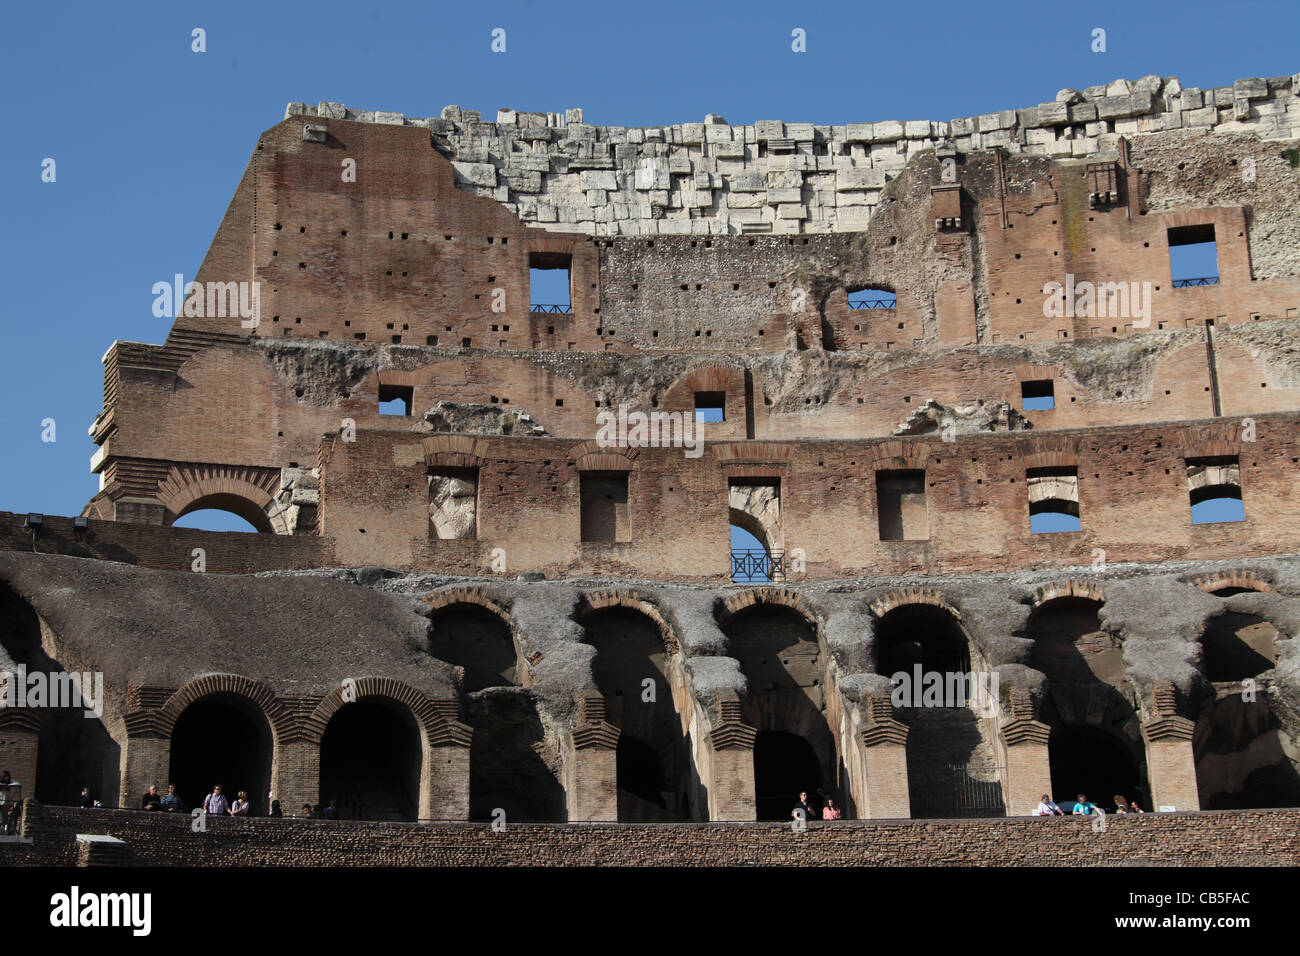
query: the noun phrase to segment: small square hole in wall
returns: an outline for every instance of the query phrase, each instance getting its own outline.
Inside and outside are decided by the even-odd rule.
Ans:
[[[431,346],[438,346],[438,335],[426,335],[426,345]]]

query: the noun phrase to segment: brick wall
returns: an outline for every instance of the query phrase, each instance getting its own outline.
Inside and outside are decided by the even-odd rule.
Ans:
[[[219,819],[209,821],[206,833],[192,833],[190,819],[128,811],[90,810],[29,804],[26,832],[32,844],[0,844],[0,863],[23,865],[76,865],[76,833],[109,834],[127,842],[133,863],[144,865],[454,865],[744,865],[748,864],[953,866],[1028,865],[1059,866],[1102,865],[1294,866],[1300,864],[1300,810],[1228,811],[1109,817],[1105,832],[1094,832],[1087,821],[1064,818],[1010,818],[970,821],[811,823],[803,834],[783,824],[573,825],[509,825],[504,833],[493,832],[488,824],[381,824]]]

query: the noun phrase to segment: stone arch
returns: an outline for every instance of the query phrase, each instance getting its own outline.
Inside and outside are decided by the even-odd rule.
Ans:
[[[612,607],[622,607],[631,609],[645,615],[658,626],[667,654],[681,653],[681,644],[673,628],[654,604],[635,591],[608,590],[584,594],[581,600],[578,617],[580,623],[586,618],[602,609]]]
[[[695,808],[694,775],[687,732],[690,720],[690,694],[680,666],[680,645],[672,629],[656,608],[633,591],[606,591],[584,594],[574,615],[584,628],[584,643],[593,647],[592,676],[609,724],[618,731],[615,758],[617,818],[625,822],[649,822],[691,819]],[[646,699],[652,685],[654,697]]]
[[[168,526],[189,512],[207,508],[215,508],[236,514],[264,533],[288,534],[289,530],[283,509],[275,497],[280,481],[279,469],[214,465],[173,465],[158,485],[157,498],[165,509],[164,524]]]
[[[1102,682],[1118,688],[1126,682],[1122,648],[1100,624],[1099,611],[1105,601],[1104,590],[1098,585],[1086,581],[1068,580],[1048,584],[1035,589],[1026,633],[1034,642],[1030,650],[1029,665],[1046,675],[1049,680],[1072,682]]]
[[[486,444],[481,439],[463,435],[432,435],[421,440],[421,447],[426,467],[459,468],[478,468],[486,454]]]
[[[830,722],[832,702],[828,699],[829,660],[818,618],[800,594],[780,587],[750,588],[726,597],[716,609],[716,615],[728,641],[728,653],[738,661],[748,687],[740,702],[739,719],[754,730],[755,807],[758,819],[787,819],[801,791],[807,791],[817,812],[829,796],[844,806],[845,774],[839,739]]]
[[[1272,585],[1252,570],[1234,570],[1199,576],[1190,583],[1202,591],[1219,596],[1229,596],[1219,594],[1220,591],[1229,591],[1236,594],[1245,591],[1276,593]]]
[[[932,605],[945,611],[958,621],[962,621],[962,615],[956,608],[946,601],[941,592],[936,589],[916,588],[907,588],[888,592],[878,597],[870,603],[869,610],[878,619],[903,606],[917,604]]]
[[[466,691],[471,693],[491,687],[520,685],[527,665],[511,616],[507,610],[487,595],[482,588],[461,587],[427,596],[425,600],[433,609],[433,632],[430,638],[430,653],[435,657],[461,668],[464,674],[463,685]],[[472,633],[475,646],[456,642],[454,635],[441,633],[440,620],[454,614],[466,614],[469,619],[462,622],[466,631]]]
[[[421,731],[427,746],[441,746],[449,744],[469,745],[471,730],[454,719],[448,719],[447,709],[404,682],[389,678],[366,677],[352,680],[349,684],[335,688],[319,702],[304,722],[307,739],[318,744],[330,719],[346,704],[368,698],[383,698],[408,709]]]
[[[1102,586],[1093,582],[1075,579],[1047,583],[1035,588],[1030,602],[1033,607],[1037,608],[1048,602],[1062,598],[1077,598],[1105,603],[1105,592]]]
[[[247,791],[256,814],[266,814],[268,795],[273,791],[277,764],[283,745],[293,732],[291,716],[266,685],[238,675],[214,674],[194,678],[170,696],[154,716],[153,725],[168,740],[167,774],[186,806],[198,806],[215,782],[221,784],[228,799],[233,800],[239,790]]]

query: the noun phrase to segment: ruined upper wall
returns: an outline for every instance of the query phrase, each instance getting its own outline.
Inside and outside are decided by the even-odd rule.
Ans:
[[[496,123],[482,121],[479,112],[448,105],[439,117],[412,120],[396,112],[352,110],[339,103],[289,104],[285,115],[426,127],[454,163],[458,188],[497,200],[526,223],[557,231],[598,235],[703,235],[849,232],[863,230],[880,202],[883,186],[919,152],[932,149],[961,152],[993,148],[1057,158],[1079,158],[1115,152],[1118,138],[1177,129],[1253,134],[1268,142],[1300,138],[1300,73],[1292,76],[1241,79],[1229,87],[1204,90],[1155,76],[1058,93],[1055,102],[948,121],[890,121],[829,126],[768,120],[734,128],[712,113],[703,122],[644,128],[585,125],[580,108],[553,114],[499,110]]]

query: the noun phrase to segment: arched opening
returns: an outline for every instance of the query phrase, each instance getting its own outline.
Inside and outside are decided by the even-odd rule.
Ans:
[[[274,533],[270,519],[260,505],[236,494],[221,493],[203,496],[184,506],[168,524],[174,526],[223,531],[245,531],[250,530],[233,519],[241,519],[255,531],[263,533]],[[196,513],[202,513],[188,521],[182,520]],[[224,513],[230,517],[221,517],[210,512]]]
[[[911,816],[915,818],[949,818],[1005,815],[1000,779],[1003,769],[998,765],[987,727],[971,706],[985,706],[993,685],[972,671],[969,639],[956,618],[946,609],[930,604],[907,604],[891,610],[876,622],[874,650],[877,672],[892,679],[896,717],[910,728],[906,748]]]
[[[1123,680],[1124,672],[1122,649],[1101,626],[1098,614],[1103,602],[1079,597],[1061,597],[1043,603],[1030,614],[1028,633],[1034,642],[1028,664],[1043,673],[1049,680],[1061,682],[1090,683],[1101,681],[1117,687]]]
[[[485,608],[469,604],[456,604],[437,610],[433,616],[433,626],[430,641],[430,652],[434,657],[465,669],[463,688],[468,694],[492,687],[514,685],[517,653],[509,626],[501,617]]]
[[[1055,498],[1041,500],[1031,505],[1030,514],[1031,534],[1080,531],[1081,527],[1078,502]]]
[[[173,522],[172,527],[224,532],[258,533],[259,529],[245,519],[231,512],[213,508],[206,508],[188,512]]]
[[[965,634],[951,614],[933,605],[916,604],[898,607],[886,614],[876,625],[875,651],[878,673],[890,677],[900,672],[911,674],[919,663],[923,672],[967,674],[970,670],[969,646]]]
[[[516,687],[498,687],[470,695],[465,699],[466,719],[473,728],[470,753],[470,820],[492,820],[497,809],[503,810],[508,821],[531,822],[563,821],[565,817],[565,794],[560,781],[561,769],[556,747],[550,746],[531,691]]]
[[[218,783],[229,800],[233,800],[239,791],[247,791],[254,815],[267,814],[273,751],[272,730],[263,713],[251,700],[235,694],[223,693],[208,696],[190,704],[176,720],[171,739],[170,781],[158,781],[161,791],[165,783],[174,783],[186,808],[200,807],[204,798]]]
[[[1151,810],[1146,779],[1125,743],[1112,734],[1095,727],[1077,725],[1053,728],[1049,740],[1049,756],[1052,796],[1068,813],[1078,794],[1084,794],[1092,802],[1108,811],[1113,810],[1114,796],[1122,795],[1130,802],[1136,800],[1144,810]]]
[[[731,558],[731,578],[734,583],[771,583],[773,570],[771,553],[762,537],[755,534],[751,527],[757,524],[747,514],[743,523],[737,520],[737,512],[733,510],[731,514],[730,538]]]
[[[1241,489],[1238,485],[1220,484],[1194,489],[1189,493],[1193,524],[1202,524],[1240,522],[1245,520],[1244,509]]]
[[[690,820],[691,807],[679,797],[683,791],[689,792],[690,761],[686,740],[667,676],[668,654],[659,626],[646,615],[629,607],[609,607],[584,615],[585,642],[597,648],[592,670],[596,686],[606,700],[607,720],[621,731],[617,760],[619,821]]]
[[[343,705],[332,717],[322,737],[320,763],[320,800],[323,807],[336,800],[340,819],[388,821],[415,821],[418,817],[422,751],[421,738],[413,717],[401,706],[378,698],[368,698]]]
[[[767,730],[758,733],[755,740],[754,763],[756,810],[758,820],[789,820],[801,792],[807,792],[810,808],[817,814],[824,804],[821,764],[812,745],[801,736],[787,732]]]
[[[1201,640],[1205,676],[1212,682],[1235,682],[1255,677],[1275,666],[1277,659],[1276,641],[1279,633],[1270,622],[1256,615],[1228,612],[1213,617],[1207,624]]]
[[[1203,809],[1250,809],[1300,806],[1300,774],[1284,731],[1265,694],[1251,700],[1239,692],[1217,698],[1198,718],[1193,742],[1200,804]]]
[[[802,741],[818,767],[815,779],[801,786],[810,794],[810,802],[820,807],[827,796],[844,805],[840,784],[842,777],[835,740],[826,717],[825,683],[826,665],[814,626],[794,609],[774,604],[757,604],[741,612],[724,625],[732,656],[738,660],[748,688],[742,702],[742,720],[760,731],[792,736]],[[758,791],[759,753],[755,751],[756,797],[780,802],[779,814],[774,803],[767,804],[770,819],[787,819],[797,797],[799,786],[791,794],[778,790]],[[779,774],[776,781],[784,788],[783,778]]]

